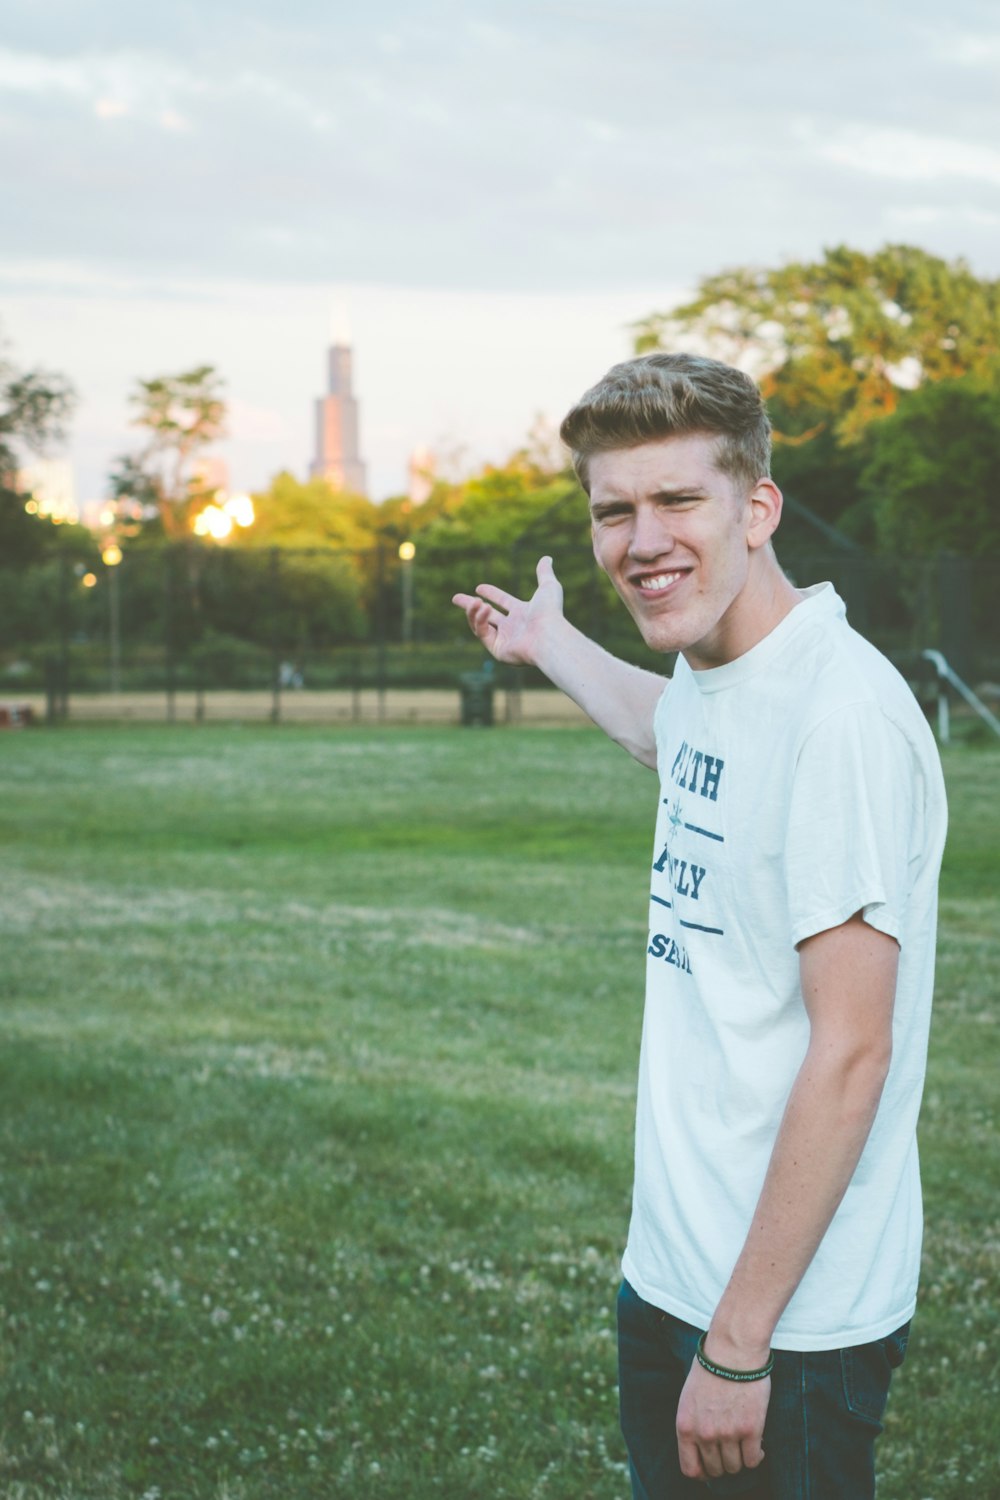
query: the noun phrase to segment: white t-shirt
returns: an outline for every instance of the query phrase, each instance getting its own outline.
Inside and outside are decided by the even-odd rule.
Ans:
[[[901,945],[891,1066],[873,1129],[843,1201],[772,1337],[776,1349],[819,1350],[867,1342],[893,1331],[914,1312],[922,1223],[915,1129],[924,1077],[933,983],[938,875],[946,828],[945,795],[936,746],[919,706],[893,666],[847,624],[843,604],[829,584],[817,585],[752,651],[718,668],[694,673],[680,657],[655,719],[661,789],[652,872],[646,1002],[639,1074],[633,1211],[622,1271],[643,1298],[699,1328],[707,1328],[745,1241],[784,1109],[809,1039],[796,944],[863,911],[865,920]]]

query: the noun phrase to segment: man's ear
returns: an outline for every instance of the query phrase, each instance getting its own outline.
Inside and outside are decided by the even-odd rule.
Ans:
[[[748,496],[748,511],[747,542],[750,549],[755,550],[766,545],[779,525],[782,513],[783,499],[781,492],[770,478],[759,480]]]

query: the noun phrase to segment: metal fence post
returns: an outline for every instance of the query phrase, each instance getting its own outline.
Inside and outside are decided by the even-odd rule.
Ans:
[[[271,634],[272,668],[272,704],[270,714],[270,722],[277,725],[280,721],[281,709],[281,651],[278,620],[280,571],[280,553],[278,548],[273,548],[270,558]]]
[[[174,723],[176,718],[176,656],[174,634],[175,591],[174,586],[174,564],[175,552],[173,547],[169,547],[165,553],[164,574],[164,642],[165,664],[166,706],[166,719],[168,723]]]
[[[119,562],[107,564],[105,570],[108,586],[109,612],[109,682],[112,695],[119,696],[121,689],[121,617],[119,571],[121,564],[119,556]]]
[[[64,723],[68,718],[69,710],[69,605],[70,569],[68,557],[64,554],[60,558],[59,619],[59,652],[57,718]]]
[[[376,682],[379,723],[385,720],[386,675],[386,644],[385,555],[383,546],[380,540],[376,550]]]

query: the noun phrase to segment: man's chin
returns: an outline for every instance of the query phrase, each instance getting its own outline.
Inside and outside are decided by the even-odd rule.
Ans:
[[[674,623],[663,620],[654,621],[633,616],[646,647],[657,653],[673,653],[683,650],[690,642],[687,634],[678,622]]]

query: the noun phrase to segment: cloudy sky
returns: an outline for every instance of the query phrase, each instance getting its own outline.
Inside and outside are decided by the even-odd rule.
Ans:
[[[174,0],[170,6],[7,0],[0,26],[0,129],[3,133],[5,230],[0,243],[0,323],[16,361],[67,372],[81,395],[70,448],[81,499],[99,495],[111,457],[135,445],[126,399],[135,380],[213,362],[225,376],[232,412],[227,454],[235,487],[261,486],[281,466],[304,474],[311,454],[311,399],[320,393],[332,315],[352,330],[364,449],[376,498],[403,488],[407,453],[419,443],[475,460],[506,455],[540,413],[555,418],[611,362],[629,352],[627,321],[674,302],[702,276],[730,265],[816,255],[824,245],[909,242],[1000,275],[1000,7],[992,0],[844,0],[817,7],[787,0],[464,0],[358,5],[355,0]]]

